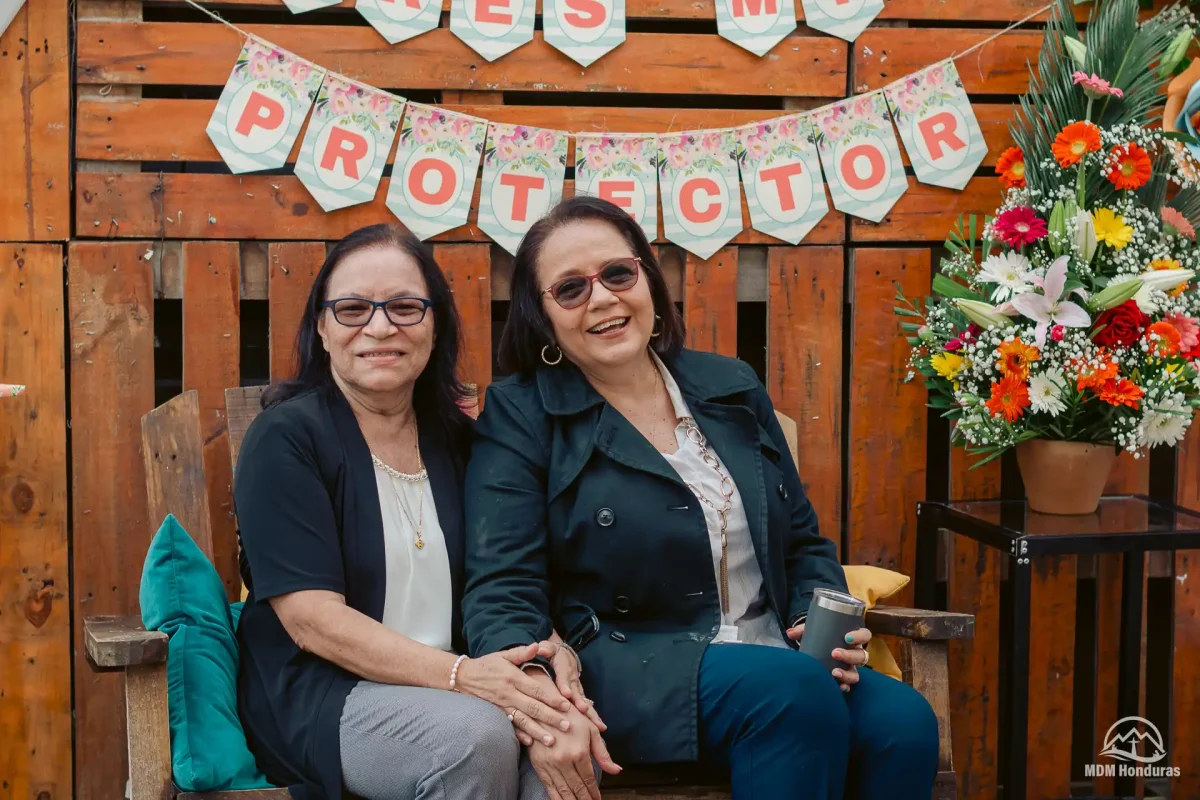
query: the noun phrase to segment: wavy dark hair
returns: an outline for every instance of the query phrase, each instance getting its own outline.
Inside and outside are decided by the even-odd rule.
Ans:
[[[651,340],[651,347],[663,358],[675,357],[683,347],[685,338],[682,319],[670,297],[661,266],[640,225],[621,208],[606,200],[585,196],[576,196],[560,202],[543,218],[536,222],[524,236],[515,255],[511,281],[509,314],[500,339],[499,350],[500,365],[505,371],[530,374],[542,363],[541,354],[543,347],[555,344],[552,325],[542,303],[542,290],[537,273],[537,262],[547,238],[554,231],[576,222],[592,220],[608,223],[619,231],[639,258],[650,287],[655,314],[660,318],[661,333]]]
[[[429,361],[415,383],[413,403],[419,419],[431,421],[446,434],[455,435],[470,423],[459,404],[468,393],[456,374],[461,346],[461,323],[450,287],[430,248],[405,229],[393,224],[376,224],[354,230],[331,248],[314,280],[296,336],[296,362],[300,366],[295,377],[270,387],[263,395],[262,406],[269,408],[303,392],[315,389],[333,391],[335,387],[329,357],[317,332],[331,274],[347,256],[363,250],[393,248],[411,257],[417,264],[427,287],[433,316],[435,337]]]

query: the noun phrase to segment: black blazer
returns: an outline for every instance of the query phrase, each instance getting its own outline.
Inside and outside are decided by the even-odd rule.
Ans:
[[[379,498],[370,452],[347,400],[336,387],[307,391],[259,414],[248,429],[235,471],[234,496],[243,553],[242,577],[250,592],[237,630],[240,644],[239,711],[248,742],[263,772],[275,784],[288,786],[296,800],[342,797],[339,724],[346,697],[360,678],[313,654],[302,651],[289,636],[266,600],[286,593],[303,590],[326,590],[343,594],[349,606],[378,621],[382,621],[386,579],[384,542]],[[453,588],[455,648],[464,651],[460,635],[464,545],[461,486],[469,447],[470,421],[464,414],[461,435],[445,434],[419,419],[419,438],[449,556]]]

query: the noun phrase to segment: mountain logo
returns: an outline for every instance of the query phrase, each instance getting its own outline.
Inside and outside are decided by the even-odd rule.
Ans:
[[[1148,720],[1139,716],[1130,716],[1120,719],[1109,728],[1105,736],[1102,750],[1099,755],[1109,757],[1119,761],[1151,764],[1159,761],[1166,756],[1164,740],[1158,728]]]

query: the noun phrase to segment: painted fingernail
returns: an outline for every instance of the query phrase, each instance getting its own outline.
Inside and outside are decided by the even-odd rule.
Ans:
[[[842,685],[841,689],[844,693],[848,693],[850,691],[850,687],[847,685]]]
[[[835,678],[840,679],[844,676],[840,669],[833,669],[832,674]]]
[[[560,729],[564,731],[570,731],[570,723],[566,720],[562,720],[559,725]]]
[[[851,633],[847,633],[844,638],[847,643],[852,643],[853,641],[853,634]]]
[[[554,740],[552,736],[547,735],[543,739],[544,744],[548,746],[552,745]]]

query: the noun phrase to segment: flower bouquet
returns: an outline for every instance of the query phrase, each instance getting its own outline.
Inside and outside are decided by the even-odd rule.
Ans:
[[[1108,0],[1093,7],[1086,46],[1075,27],[1070,0],[1060,0],[1045,35],[1037,73],[1017,109],[1011,130],[1015,144],[999,158],[996,168],[1004,191],[1001,207],[981,224],[974,218],[960,219],[950,235],[928,299],[912,300],[898,292],[896,310],[912,348],[909,379],[921,374],[931,393],[930,404],[955,421],[953,439],[986,462],[1015,447],[1032,509],[1056,513],[1091,513],[1095,508],[1118,449],[1140,456],[1148,447],[1176,444],[1184,435],[1200,402],[1200,286],[1195,279],[1199,262],[1194,221],[1200,217],[1200,194],[1191,186],[1168,146],[1169,136],[1148,126],[1162,114],[1162,89],[1171,75],[1170,57],[1182,36],[1191,42],[1193,17],[1174,6],[1139,25],[1137,0]]]

